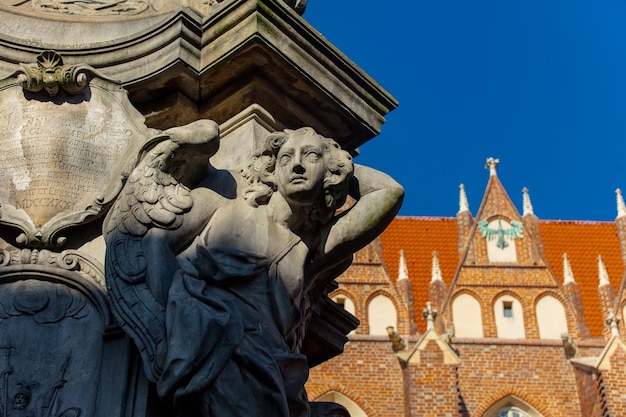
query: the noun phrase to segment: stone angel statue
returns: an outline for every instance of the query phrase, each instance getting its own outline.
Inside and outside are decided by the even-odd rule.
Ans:
[[[149,379],[155,383],[161,398],[174,404],[181,416],[223,417],[264,416],[280,417],[347,416],[345,410],[308,402],[304,388],[308,373],[306,357],[299,352],[315,288],[346,270],[354,253],[369,243],[390,223],[401,205],[404,190],[386,174],[354,164],[350,155],[333,140],[322,136],[309,128],[272,133],[240,172],[216,170],[207,160],[217,150],[218,136],[216,125],[204,121],[165,132],[153,142],[138,164],[105,221],[107,281],[117,317],[140,350]]]

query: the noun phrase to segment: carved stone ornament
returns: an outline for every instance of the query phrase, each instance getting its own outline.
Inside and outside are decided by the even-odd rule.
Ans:
[[[98,307],[103,303],[92,304],[95,292],[79,281],[66,277],[55,277],[45,271],[45,267],[28,267],[30,272],[3,273],[0,277],[0,375],[0,416],[60,417],[78,417],[82,414],[92,415],[96,404],[97,378],[99,372],[103,327],[109,323]]]
[[[351,264],[353,253],[364,247],[388,225],[398,211],[403,197],[403,188],[384,173],[354,164],[350,155],[333,140],[320,135],[310,128],[270,133],[240,171],[227,171],[208,166],[207,159],[218,151],[219,136],[217,126],[209,121],[198,121],[186,126],[166,130],[166,136],[139,161],[102,225],[107,245],[105,268],[109,299],[116,317],[140,350],[147,378],[155,383],[159,397],[177,407],[178,415],[212,417],[270,416],[275,417],[341,417],[349,415],[339,404],[309,403],[304,388],[308,373],[308,362],[301,350],[311,314],[327,285]]]
[[[94,15],[111,14],[115,15],[122,14],[137,14],[147,9],[150,3],[145,0],[32,0],[34,6],[50,12],[86,15]]]
[[[16,249],[11,251],[4,249],[0,249],[0,268],[16,265],[38,265],[50,268],[57,268],[67,271],[74,271],[78,273],[89,281],[93,282],[101,288],[105,289],[105,282],[103,274],[104,267],[97,261],[87,255],[76,250],[67,250],[57,253],[46,250]]]
[[[103,207],[114,198],[121,189],[123,177],[132,167],[138,151],[150,135],[150,130],[144,124],[143,116],[133,108],[121,86],[108,80],[87,65],[64,65],[61,56],[49,50],[39,55],[36,65],[21,65],[15,73],[0,82],[0,117],[2,129],[0,141],[0,223],[22,230],[16,243],[21,246],[58,248],[67,240],[58,234],[63,229],[88,222],[99,216]]]
[[[129,0],[0,0],[0,5],[19,7],[23,10],[25,9],[35,12],[41,12],[51,14],[55,14],[83,16],[130,16],[140,14],[150,10],[154,13],[175,9],[179,7],[188,7],[204,15],[208,14],[209,8],[222,4],[232,3],[233,0]],[[301,15],[304,11],[308,0],[284,0],[282,1]]]
[[[17,6],[30,5],[33,9],[49,13],[91,16],[114,15],[132,15],[140,13],[146,10],[150,6],[150,1],[146,0],[0,0],[0,4],[12,6]]]

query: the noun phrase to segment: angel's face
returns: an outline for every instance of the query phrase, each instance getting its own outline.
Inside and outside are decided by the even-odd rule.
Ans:
[[[318,200],[323,190],[323,183],[326,171],[323,142],[321,137],[309,135],[289,136],[278,152],[275,172],[278,182],[278,191],[291,203],[304,205],[312,204]]]

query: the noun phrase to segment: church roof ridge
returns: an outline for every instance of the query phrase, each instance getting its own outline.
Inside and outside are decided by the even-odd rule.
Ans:
[[[431,221],[448,220],[452,220],[456,221],[456,217],[454,216],[432,216],[427,215],[423,216],[417,215],[399,215],[393,220],[418,220]]]
[[[595,225],[610,224],[614,224],[615,222],[611,220],[574,220],[552,219],[539,219],[539,223],[552,224],[564,224],[587,225]]]
[[[559,219],[538,219],[540,224],[546,223],[547,224],[566,224],[589,225],[593,225],[597,224],[601,225],[606,224],[613,224],[616,222],[613,220],[581,220]],[[395,220],[433,221],[446,220],[455,221],[458,219],[454,216],[440,216],[426,215],[422,216],[418,215],[400,215],[396,216]]]

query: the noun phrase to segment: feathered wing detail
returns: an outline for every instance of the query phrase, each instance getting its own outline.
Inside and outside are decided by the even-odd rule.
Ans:
[[[482,238],[485,238],[490,239],[494,236],[496,235],[496,230],[492,229],[488,227],[488,223],[486,220],[482,220],[478,222],[478,226],[481,233]]]
[[[509,246],[505,239],[505,236],[512,240],[524,237],[523,236],[523,224],[518,221],[510,221],[511,228],[503,229],[501,220],[498,220],[498,229],[489,228],[487,220],[482,220],[477,223],[482,237],[489,240],[498,239],[496,246],[503,249]]]
[[[512,227],[506,230],[505,229],[505,233],[509,238],[513,239],[522,238],[523,236],[523,226],[521,222],[517,221],[511,221],[510,223]]]
[[[180,181],[188,180],[184,173],[204,173],[208,166],[208,158],[217,151],[217,145],[210,143],[218,141],[218,129],[214,122],[202,121],[193,123],[187,127],[171,129],[149,142],[150,147],[128,178],[124,187],[104,221],[103,232],[107,245],[105,264],[109,297],[116,317],[125,331],[130,335],[140,351],[148,379],[155,382],[159,379],[166,350],[165,309],[169,284],[178,266],[173,252],[164,238],[150,238],[154,232],[166,230],[174,231],[183,224],[185,215],[191,210],[193,203],[190,189]],[[198,123],[203,123],[199,132]]]
[[[170,173],[162,170],[176,148],[171,140],[164,138],[163,142],[157,144],[139,163],[128,179],[126,184],[106,219],[104,229],[107,244],[106,261],[108,291],[117,317],[125,331],[131,336],[141,353],[148,378],[154,382],[158,379],[165,341],[165,309],[164,300],[155,293],[149,284],[148,266],[150,254],[145,251],[143,240],[153,227],[175,229],[182,224],[184,213],[193,207],[189,189],[178,182]]]

